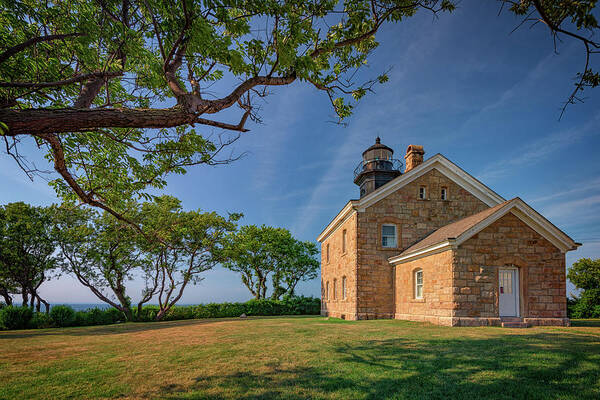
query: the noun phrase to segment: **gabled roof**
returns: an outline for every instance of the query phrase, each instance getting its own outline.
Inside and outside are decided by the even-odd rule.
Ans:
[[[425,238],[406,249],[402,254],[407,254],[430,246],[444,241],[448,239],[454,239],[458,237],[463,233],[474,226],[481,222],[512,201],[512,200],[504,202],[480,212],[464,218],[438,229]]]
[[[489,188],[442,155],[438,153],[418,166],[403,174],[358,200],[351,200],[344,207],[322,232],[317,239],[320,243],[324,240],[352,213],[356,211],[362,211],[406,185],[425,174],[434,169],[439,171],[457,184],[465,189],[490,207],[494,206],[506,200]]]
[[[512,213],[530,227],[562,251],[575,250],[580,244],[576,242],[528,205],[518,197],[499,204],[493,207],[440,228],[407,249],[399,255],[387,259],[390,263],[397,264],[449,249],[457,247],[508,213]]]

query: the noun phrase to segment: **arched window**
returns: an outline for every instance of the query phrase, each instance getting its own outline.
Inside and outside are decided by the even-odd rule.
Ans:
[[[337,291],[336,289],[337,285],[337,279],[334,279],[333,282],[333,300],[337,300]]]
[[[346,300],[347,295],[346,282],[347,280],[345,276],[342,279],[342,296],[343,300]]]
[[[329,281],[327,281],[326,284],[326,299],[329,300],[329,292],[330,294],[329,287]]]
[[[417,299],[422,299],[423,297],[423,270],[419,269],[414,271],[414,297]]]

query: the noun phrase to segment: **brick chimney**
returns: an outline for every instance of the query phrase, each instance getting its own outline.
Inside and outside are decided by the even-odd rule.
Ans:
[[[423,162],[423,156],[425,153],[423,146],[417,145],[409,145],[405,156],[406,164],[405,173],[418,166]]]

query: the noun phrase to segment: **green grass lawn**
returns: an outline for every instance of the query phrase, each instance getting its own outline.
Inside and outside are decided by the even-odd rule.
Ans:
[[[97,327],[0,332],[0,399],[64,399],[71,398],[262,399],[372,399],[401,398],[478,399],[483,398],[506,399],[600,399],[600,321],[575,321],[572,328],[547,327],[526,329],[480,328],[448,328],[419,323],[389,320],[351,322],[317,317],[264,317],[232,320],[200,320],[154,323],[127,324]]]

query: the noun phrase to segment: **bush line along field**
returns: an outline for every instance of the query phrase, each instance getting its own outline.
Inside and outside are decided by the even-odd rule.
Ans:
[[[284,298],[280,300],[263,299],[259,300],[254,299],[243,303],[213,303],[188,306],[173,306],[163,319],[165,321],[214,318],[238,317],[244,314],[248,316],[299,315],[318,315],[320,311],[320,299],[300,296]],[[70,306],[54,306],[49,313],[35,313],[28,307],[8,306],[0,309],[0,329],[8,330],[13,329],[36,329],[58,327],[107,325],[125,321],[125,317],[119,310],[112,308],[102,310],[97,308],[75,312]],[[158,306],[148,305],[143,307],[140,314],[134,307],[133,312],[137,322],[145,322],[154,321],[159,310]]]
[[[396,320],[346,321],[315,316],[274,317],[130,323],[107,326],[0,332],[0,399],[27,400],[120,398],[125,399],[325,399],[329,400],[380,399],[600,399],[600,326],[544,327],[513,329],[491,327],[453,328]]]

